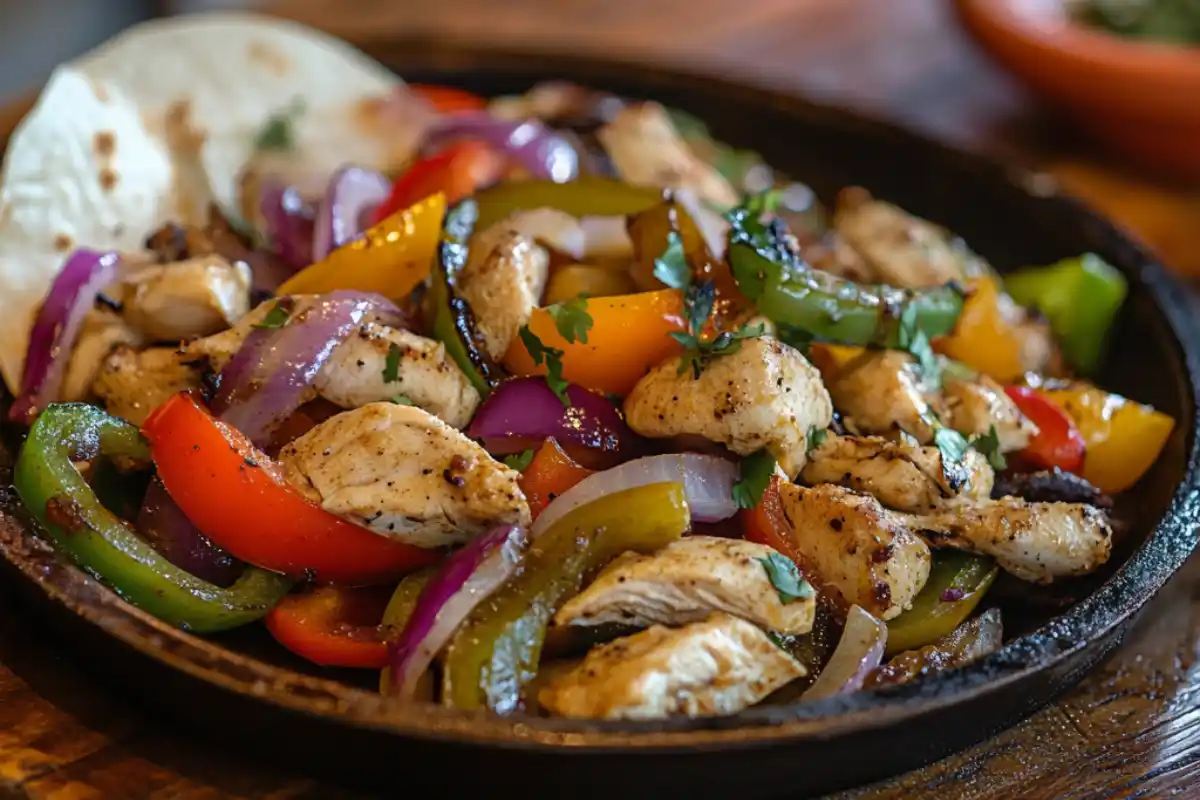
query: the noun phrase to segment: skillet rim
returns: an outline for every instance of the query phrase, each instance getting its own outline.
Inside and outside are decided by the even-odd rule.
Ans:
[[[943,144],[903,126],[809,99],[742,76],[732,79],[696,70],[531,47],[515,49],[415,38],[382,37],[357,44],[395,70],[445,74],[482,70],[542,71],[598,84],[613,80],[639,84],[649,95],[678,86],[747,107],[771,108],[796,117],[796,123],[869,129],[967,168],[980,183],[1017,190],[1032,203],[1042,203],[1088,227],[1128,264],[1131,281],[1142,285],[1162,315],[1153,322],[1171,349],[1187,421],[1184,474],[1166,510],[1146,538],[1106,582],[1067,611],[977,663],[928,680],[816,702],[753,708],[730,717],[620,723],[534,718],[512,719],[401,701],[324,678],[308,676],[223,648],[217,643],[178,630],[129,605],[77,568],[59,559],[48,544],[28,533],[18,518],[0,511],[0,554],[55,602],[148,658],[245,698],[325,720],[402,737],[502,748],[607,753],[731,750],[834,738],[909,721],[967,701],[995,695],[1118,633],[1179,568],[1195,548],[1200,520],[1200,445],[1194,428],[1200,407],[1200,321],[1194,320],[1185,287],[1132,238],[1077,199],[1046,190],[1034,173]]]

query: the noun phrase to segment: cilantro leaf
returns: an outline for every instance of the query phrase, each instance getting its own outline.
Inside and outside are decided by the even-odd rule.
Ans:
[[[684,303],[689,329],[693,336],[699,338],[702,334],[703,329],[712,313],[715,303],[715,286],[710,280],[689,287]]]
[[[770,189],[759,193],[750,195],[743,198],[741,205],[754,216],[758,217],[765,213],[770,213],[775,211],[781,203],[783,194],[783,189]]]
[[[811,345],[816,338],[810,331],[794,325],[776,322],[776,338],[807,356]]]
[[[807,451],[811,452],[822,445],[827,438],[829,433],[828,429],[814,427],[810,428],[807,434]]]
[[[686,349],[680,360],[678,374],[685,374],[690,368],[695,378],[699,378],[703,370],[714,357],[736,353],[744,340],[761,337],[765,331],[764,324],[744,325],[734,331],[724,331],[709,339],[704,338],[703,329],[715,305],[715,290],[711,281],[691,286],[685,298],[685,311],[688,320],[689,332],[672,332],[668,334]]]
[[[593,319],[587,311],[586,297],[578,297],[573,299],[549,306],[545,308],[553,320],[560,335],[567,341],[571,343],[578,341],[584,344],[588,343],[588,331],[593,327]]]
[[[935,427],[933,441],[940,453],[943,461],[943,472],[952,467],[960,466],[963,458],[970,445],[966,438],[960,433],[950,428],[945,427],[938,423]]]
[[[1007,466],[1006,460],[1000,449],[1000,442],[996,428],[994,424],[989,427],[988,433],[972,437],[970,444],[984,456],[994,470],[1004,470]]]
[[[287,151],[293,149],[295,145],[295,139],[293,127],[296,119],[305,109],[304,101],[300,98],[296,98],[289,106],[270,116],[255,138],[254,146],[256,150],[264,150]]]
[[[763,565],[770,581],[779,596],[781,603],[786,604],[813,596],[814,590],[810,584],[804,580],[794,562],[780,553],[773,553],[758,559]]]
[[[667,246],[662,255],[654,261],[653,276],[666,286],[676,289],[685,289],[692,284],[692,272],[691,267],[687,260],[679,234],[672,230],[667,234]]]
[[[940,362],[925,331],[919,327],[917,309],[914,304],[908,303],[901,315],[897,335],[897,344],[899,348],[908,351],[916,360],[921,375],[925,383],[934,388],[940,387],[942,382],[942,370]]]
[[[570,406],[570,402],[567,392],[568,384],[562,374],[563,367],[561,361],[564,351],[544,345],[540,338],[529,329],[528,325],[523,325],[519,331],[519,337],[536,365],[546,364],[547,372],[545,379],[547,384],[565,406]]]
[[[533,450],[529,449],[517,454],[511,454],[504,457],[503,462],[510,468],[519,472],[523,471],[529,466],[533,459],[535,454]]]
[[[758,506],[770,483],[771,477],[775,474],[776,458],[764,449],[742,459],[741,464],[741,478],[732,486],[732,497],[737,505],[742,508],[751,509]]]
[[[398,405],[407,406],[416,406],[413,400],[407,396],[400,394],[402,395],[397,395],[391,398],[391,402]]]
[[[400,379],[398,374],[400,361],[403,354],[402,350],[396,343],[390,343],[382,374],[382,378],[385,383],[391,383],[396,382]]]
[[[268,312],[261,321],[253,324],[252,327],[262,329],[275,329],[280,328],[286,325],[290,317],[290,313],[286,307],[276,303]]]

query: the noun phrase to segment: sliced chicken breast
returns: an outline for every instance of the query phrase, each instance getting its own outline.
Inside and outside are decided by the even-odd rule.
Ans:
[[[848,427],[862,434],[889,435],[901,430],[924,442],[932,441],[933,429],[929,423],[931,407],[926,399],[923,386],[911,356],[907,353],[895,350],[867,350],[842,367],[830,382],[829,389],[834,405],[841,411]]]
[[[801,473],[802,480],[810,484],[835,484],[875,497],[888,507],[902,511],[921,513],[942,507],[954,499],[983,500],[990,498],[994,480],[994,472],[984,456],[974,449],[968,450],[960,461],[947,467],[938,448],[876,437],[831,436],[809,454],[809,462]]]
[[[1019,578],[1037,583],[1050,583],[1057,579],[1089,573],[1107,561],[1111,550],[1111,525],[1104,511],[1089,505],[1061,503],[1030,503],[1014,496],[985,502],[959,504],[914,519],[914,529],[933,547],[952,547],[994,557],[1002,568]]]
[[[876,499],[828,483],[809,488],[782,483],[779,488],[784,514],[792,530],[792,540],[804,562],[801,566],[823,585],[838,591],[846,605],[856,605],[884,620],[893,619],[910,606],[928,579],[931,563],[930,551],[924,542],[912,532],[904,515],[884,509]]]
[[[677,626],[706,619],[714,611],[726,612],[778,633],[791,635],[807,633],[812,627],[815,611],[815,594],[784,602],[772,582],[768,568],[771,557],[783,558],[771,548],[748,541],[707,536],[689,536],[670,544],[651,555],[627,553],[605,568],[584,591],[566,603],[553,619],[557,626],[592,626],[614,623],[644,628],[657,624]]]
[[[283,449],[279,455],[287,480],[328,511],[379,533],[421,547],[432,548],[465,542],[498,524],[529,524],[531,511],[518,485],[519,474],[491,458],[479,445],[431,414],[415,407],[384,403],[375,403],[331,417]]]
[[[695,154],[677,131],[665,108],[655,102],[628,105],[608,124],[599,129],[597,136],[609,155],[620,177],[628,183],[654,187],[689,189],[700,198],[723,208],[737,204],[739,197],[737,191],[716,169]]]
[[[106,359],[113,350],[120,346],[138,347],[146,343],[144,335],[132,327],[114,311],[106,308],[96,308],[89,311],[83,321],[66,369],[59,397],[64,402],[78,402],[90,399],[93,384]]]
[[[695,435],[723,445],[738,455],[748,455],[766,447],[790,479],[795,477],[805,464],[808,431],[827,428],[832,420],[832,403],[818,371],[795,349],[771,337],[765,336],[743,341],[736,352],[713,359],[697,379],[689,369],[680,375],[678,358],[669,359],[653,369],[638,382],[623,404],[628,424],[636,433],[655,438]]]
[[[961,380],[948,375],[943,378],[943,395],[945,399],[948,425],[966,436],[987,434],[993,424],[996,429],[1002,452],[1014,452],[1024,449],[1037,431],[1036,425],[1024,416],[998,383],[987,376],[979,375],[970,380]]]
[[[656,626],[592,650],[580,665],[542,689],[537,697],[543,708],[556,715],[575,718],[617,720],[649,720],[680,716],[696,717],[733,714],[750,707],[793,680],[806,675],[804,667],[774,643],[760,628],[735,616],[717,612],[706,620],[678,628]]]
[[[205,336],[223,330],[243,317],[248,312],[251,277],[249,267],[243,262],[232,263],[217,255],[206,255],[179,262],[142,268],[124,280],[121,300],[125,319],[152,340],[166,342]]]
[[[539,306],[548,280],[550,259],[547,249],[530,236],[512,230],[504,220],[477,236],[471,245],[471,255],[457,279],[461,296],[470,306],[488,354],[495,359],[501,359],[523,325],[527,323],[534,309]]]
[[[200,387],[201,372],[191,359],[174,348],[159,347],[139,351],[129,346],[120,346],[105,358],[93,384],[93,393],[102,400],[108,413],[140,426],[154,409],[178,392]]]

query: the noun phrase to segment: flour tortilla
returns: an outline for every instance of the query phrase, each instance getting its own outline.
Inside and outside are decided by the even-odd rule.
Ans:
[[[404,83],[380,64],[341,41],[300,25],[253,13],[225,12],[162,19],[131,28],[93,51],[55,71],[33,110],[14,131],[0,173],[0,370],[10,390],[18,390],[32,318],[60,267],[74,246],[135,251],[151,231],[169,221],[203,223],[209,201],[215,201],[227,214],[240,218],[239,179],[251,165],[318,183],[346,162],[390,172],[408,159],[424,130],[416,120],[396,117],[396,105],[386,102]],[[254,141],[273,116],[298,103],[303,110],[290,124],[294,145],[285,153],[257,154]]]

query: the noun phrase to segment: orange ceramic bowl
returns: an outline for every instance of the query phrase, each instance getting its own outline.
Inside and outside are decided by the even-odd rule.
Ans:
[[[965,27],[993,57],[1044,97],[1065,109],[1097,138],[1141,162],[1192,179],[1200,179],[1200,47],[1178,47],[1122,38],[1078,24],[1069,17],[1063,0],[953,0]]]

